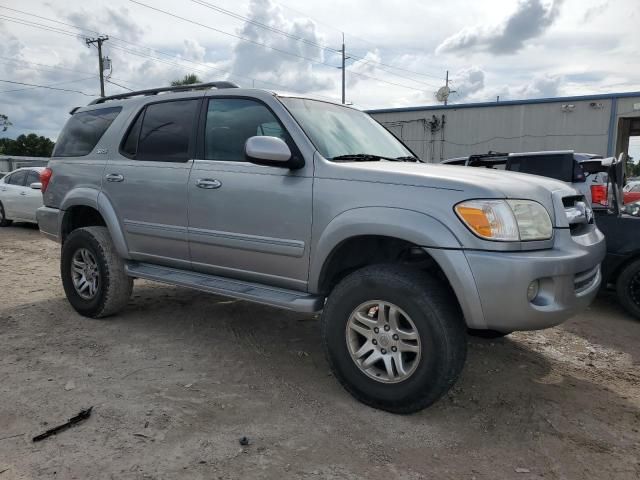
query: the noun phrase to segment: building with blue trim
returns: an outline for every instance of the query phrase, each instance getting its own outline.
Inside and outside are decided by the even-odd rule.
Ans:
[[[509,101],[378,109],[367,111],[400,138],[424,161],[437,162],[444,159],[491,151],[512,152],[571,149],[575,151],[599,154],[609,156],[628,151],[630,136],[640,136],[640,92],[606,94]]]

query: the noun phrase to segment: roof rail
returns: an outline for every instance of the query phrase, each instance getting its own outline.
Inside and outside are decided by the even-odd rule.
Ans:
[[[89,103],[91,105],[103,103],[110,100],[119,100],[141,95],[146,96],[155,95],[162,92],[175,92],[215,88],[219,89],[232,88],[240,88],[235,83],[227,81],[217,81],[215,82],[203,83],[165,87],[135,91],[109,96],[99,98]]]

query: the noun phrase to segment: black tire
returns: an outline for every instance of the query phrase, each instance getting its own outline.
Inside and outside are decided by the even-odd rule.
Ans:
[[[13,222],[13,221],[6,218],[4,208],[1,202],[0,203],[0,227],[5,227],[10,226]]]
[[[61,264],[61,274],[64,290],[69,301],[75,310],[83,316],[94,318],[100,318],[115,314],[127,304],[134,284],[132,278],[126,275],[123,260],[118,256],[108,231],[106,227],[97,226],[75,229],[66,239],[62,247]],[[73,256],[81,249],[87,249],[96,260],[99,279],[95,296],[89,299],[83,298],[74,287],[71,270]]]
[[[372,407],[395,413],[406,414],[422,410],[436,401],[452,387],[463,368],[466,356],[466,327],[456,299],[448,287],[443,285],[441,280],[426,273],[399,265],[376,265],[363,268],[344,278],[331,292],[322,314],[321,325],[325,350],[329,364],[334,374],[346,390],[360,401]],[[365,374],[352,358],[347,345],[346,327],[352,313],[359,305],[372,300],[379,300],[393,303],[409,315],[415,326],[423,348],[423,352],[412,374],[406,379],[398,383],[382,383]]]
[[[621,304],[627,312],[638,319],[640,319],[640,259],[636,259],[623,268],[616,282],[616,287],[617,295]]]
[[[487,339],[494,339],[501,338],[508,335],[513,332],[504,332],[495,330],[487,329],[471,329],[471,328],[466,331],[470,336]]]

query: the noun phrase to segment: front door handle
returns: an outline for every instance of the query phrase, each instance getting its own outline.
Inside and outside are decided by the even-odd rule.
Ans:
[[[196,182],[196,186],[200,188],[207,189],[215,189],[220,188],[222,184],[219,180],[213,179],[198,179]]]
[[[105,179],[109,182],[121,182],[124,180],[124,176],[120,174],[113,173],[105,175]]]
[[[26,192],[20,192],[20,195],[25,196],[27,195]]]

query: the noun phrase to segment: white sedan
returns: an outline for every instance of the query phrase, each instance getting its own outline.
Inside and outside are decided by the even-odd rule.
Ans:
[[[14,221],[37,223],[36,216],[36,211],[43,203],[41,190],[40,173],[45,167],[27,167],[17,169],[0,179],[0,227],[8,226]]]

